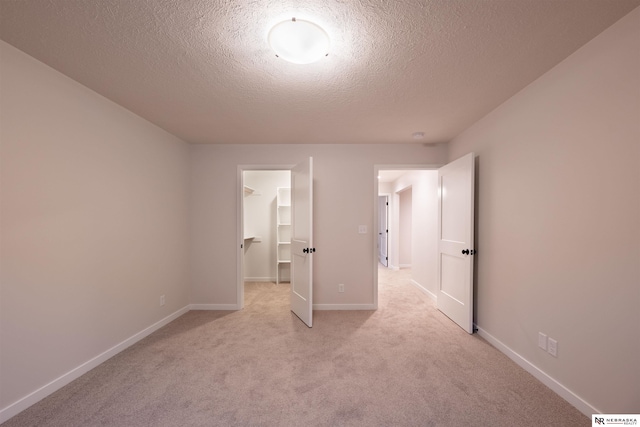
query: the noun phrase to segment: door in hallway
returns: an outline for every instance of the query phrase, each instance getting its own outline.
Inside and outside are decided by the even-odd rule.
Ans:
[[[469,333],[473,333],[473,301],[474,235],[474,154],[470,153],[463,157],[450,163],[439,169],[438,184],[438,275],[437,308]]]

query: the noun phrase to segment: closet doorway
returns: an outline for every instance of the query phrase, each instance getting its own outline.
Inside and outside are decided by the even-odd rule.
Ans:
[[[241,262],[238,288],[243,290],[239,299],[244,307],[244,285],[250,283],[286,283],[290,282],[291,212],[291,200],[290,196],[291,172],[290,168],[264,169],[257,169],[246,167],[241,171],[242,176],[241,215],[243,240]]]

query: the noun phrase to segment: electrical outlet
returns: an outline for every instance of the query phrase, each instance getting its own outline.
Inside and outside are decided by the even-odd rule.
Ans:
[[[538,341],[538,346],[542,349],[546,351],[547,349],[547,335],[541,332],[539,332]]]
[[[558,344],[556,340],[551,338],[549,338],[548,341],[548,353],[555,357],[557,357],[557,346]]]
[[[343,293],[344,291],[344,284],[339,284],[338,287],[338,292]]]
[[[160,298],[160,306],[164,306],[165,304],[165,295],[161,295]]]

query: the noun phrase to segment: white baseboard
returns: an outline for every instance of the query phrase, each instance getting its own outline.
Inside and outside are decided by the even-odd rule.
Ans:
[[[412,266],[412,264],[400,264],[400,267],[398,268],[402,269],[411,268]]]
[[[190,310],[202,310],[223,311],[233,311],[242,309],[236,304],[191,304],[189,307]]]
[[[246,282],[275,282],[277,278],[273,277],[245,277],[244,280]]]
[[[313,310],[323,311],[332,310],[375,310],[378,308],[373,304],[313,304]]]
[[[532,375],[572,405],[587,417],[591,418],[592,414],[601,414],[602,412],[594,407],[563,385],[530,362],[483,329],[475,325],[478,331],[478,335],[487,341],[507,356],[513,361]]]
[[[425,288],[417,282],[411,278],[410,283],[413,285],[419,290],[423,293],[427,295],[428,297],[434,301],[438,300],[437,299],[436,295],[432,293],[432,292]]]
[[[189,305],[164,318],[93,358],[87,361],[56,379],[6,407],[0,410],[0,424],[4,422],[46,397],[58,390],[127,348],[136,343],[190,310]]]

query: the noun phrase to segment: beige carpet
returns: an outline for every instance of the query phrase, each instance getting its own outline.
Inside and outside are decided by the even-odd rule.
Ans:
[[[245,292],[246,308],[239,312],[192,311],[96,368],[52,395],[6,422],[3,427],[26,426],[409,426],[590,426],[590,420],[476,335],[468,335],[435,309],[433,302],[409,284],[407,272],[395,273],[382,268],[380,272],[379,310],[375,311],[314,311],[314,327],[309,329],[289,311],[288,284],[247,283]]]

